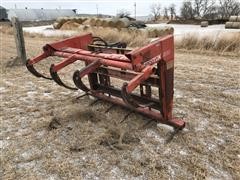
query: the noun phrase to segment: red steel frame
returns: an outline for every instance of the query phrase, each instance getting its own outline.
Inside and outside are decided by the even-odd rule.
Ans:
[[[172,35],[169,35],[163,38],[160,38],[146,46],[131,51],[126,49],[111,48],[103,47],[96,47],[91,44],[93,39],[92,34],[85,34],[87,35],[78,36],[66,39],[55,43],[47,44],[43,47],[43,53],[36,57],[29,60],[26,65],[29,70],[38,77],[46,77],[37,72],[33,67],[33,65],[50,56],[56,56],[66,58],[59,63],[51,65],[50,73],[53,79],[60,85],[70,89],[81,89],[90,95],[103,100],[126,107],[132,111],[136,111],[162,123],[167,124],[179,129],[184,128],[185,122],[172,116],[173,102],[174,59],[174,40]],[[73,78],[76,87],[70,87],[64,84],[56,73],[68,65],[73,63],[78,60],[85,61],[86,65],[83,69],[74,73]],[[119,90],[111,85],[112,77],[121,79],[126,81]],[[88,76],[90,87],[85,86],[81,80],[84,76]],[[152,92],[152,87],[158,87],[158,98],[153,97]],[[138,87],[140,87],[140,95],[133,93],[133,91]],[[94,51],[95,48],[100,48],[101,52]],[[122,54],[116,54],[120,50]]]

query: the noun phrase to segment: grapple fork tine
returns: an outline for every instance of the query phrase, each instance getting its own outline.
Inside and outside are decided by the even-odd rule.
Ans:
[[[78,88],[87,93],[91,90],[82,82],[82,81],[80,77],[80,71],[78,70],[74,72],[73,77],[73,81],[77,88]]]
[[[132,96],[130,94],[132,91],[144,81],[148,78],[153,74],[155,70],[153,66],[149,66],[151,67],[145,67],[147,68],[143,69],[142,73],[136,76],[128,83],[124,82],[122,87],[121,92],[122,97],[125,103],[134,108],[143,107],[141,108],[150,107],[155,104],[154,103],[140,104],[139,102],[132,98]]]
[[[79,71],[80,70],[75,71],[73,75],[73,80],[76,86],[80,89],[86,92],[89,92],[90,90],[82,81],[82,77],[83,77],[89,74],[90,73],[94,72],[100,65],[101,67],[100,61],[96,60]]]
[[[78,90],[78,88],[72,87],[69,86],[64,83],[63,82],[60,78],[57,72],[53,70],[54,65],[52,64],[50,68],[50,73],[53,80],[59,85],[71,90]]]
[[[31,64],[29,63],[30,59],[28,59],[26,63],[26,66],[29,72],[30,72],[35,76],[39,78],[41,77],[42,78],[49,79],[47,80],[52,80],[52,78],[51,77],[47,77],[40,73],[34,68],[33,64]]]

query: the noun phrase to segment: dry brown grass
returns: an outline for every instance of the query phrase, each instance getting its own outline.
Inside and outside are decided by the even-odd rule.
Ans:
[[[129,31],[123,31],[125,30],[119,31],[118,29],[108,28],[100,28],[102,27],[96,28],[88,28],[87,26],[84,28],[78,29],[79,34],[91,33],[95,36],[99,36],[103,38],[105,40],[109,42],[117,42],[119,41],[126,42],[129,47],[140,47],[148,43],[149,43],[150,39],[148,38],[146,33],[140,32],[136,32],[132,31],[132,33],[127,32]],[[1,26],[0,31],[0,33],[11,35],[13,35],[13,28],[10,26]],[[37,38],[50,38],[43,35],[44,34],[33,33],[24,32],[24,36],[26,37]],[[69,37],[69,35],[62,35],[60,36],[54,38],[56,39],[61,39]],[[71,27],[67,27],[66,25],[66,29],[71,31]],[[76,30],[76,28],[73,29]]]
[[[196,34],[189,34],[180,39],[175,41],[175,46],[177,49],[186,50],[197,51],[201,53],[206,53],[206,51],[219,53],[222,55],[231,53],[231,55],[238,56],[240,55],[240,32],[225,33],[218,36],[200,36]],[[95,36],[98,36],[109,42],[115,42],[119,41],[126,42],[128,46],[134,48],[143,46],[149,43],[151,39],[150,39],[145,31],[130,31],[126,29],[119,30],[115,28],[111,28],[93,27],[91,28],[87,26],[82,26],[79,28],[74,27],[74,30],[77,30],[81,34],[87,33],[91,33]],[[13,35],[13,30],[11,26],[4,25],[0,27],[0,33],[6,34]],[[43,35],[44,34],[32,33],[24,32],[24,36],[34,38],[50,38]],[[61,39],[69,37],[69,35],[63,35],[53,38],[56,39]],[[71,30],[71,26],[66,29]]]
[[[181,49],[193,50],[206,51],[214,51],[220,53],[231,52],[235,54],[236,55],[240,55],[240,32],[235,32],[237,33],[224,33],[217,37],[215,36],[201,36],[194,34],[189,34],[185,36],[181,39],[176,42],[176,48]]]
[[[103,38],[105,40],[111,42],[117,42],[119,41],[126,42],[129,47],[140,47],[145,45],[150,42],[149,41],[149,40],[146,33],[136,32],[129,33],[128,31],[120,31],[116,29],[106,28],[93,28],[95,29],[87,30],[85,31],[93,33],[94,36],[99,36]]]
[[[13,29],[13,27],[9,25],[3,25],[1,26],[0,27],[0,33],[3,34],[12,35],[14,34]],[[36,33],[34,33],[24,32],[24,36],[34,38],[48,38],[42,34]]]
[[[0,28],[0,33],[6,34],[13,35],[13,28],[9,25],[1,25]]]

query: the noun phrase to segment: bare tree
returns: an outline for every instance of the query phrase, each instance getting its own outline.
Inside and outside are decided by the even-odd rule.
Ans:
[[[239,15],[240,13],[240,1],[238,0],[219,0],[219,5],[216,5],[216,0],[187,0],[183,2],[181,9],[181,17],[185,19],[203,18],[208,19],[213,19],[221,17],[223,19],[227,19],[232,15]]]
[[[164,7],[163,12],[164,16],[165,17],[163,18],[168,20],[169,18],[168,11],[170,10],[166,7]]]
[[[156,21],[160,18],[161,12],[161,4],[159,3],[154,3],[150,6],[151,14],[153,15],[154,19],[154,21]]]
[[[186,0],[188,1],[184,1],[180,10],[181,12],[181,17],[185,19],[194,19],[194,11],[193,6],[191,0]]]
[[[200,13],[202,9],[203,5],[203,4],[205,0],[194,0],[194,6],[193,4],[194,8],[194,12],[198,18],[199,17],[201,16]]]
[[[216,1],[214,0],[209,0],[205,3],[204,10],[202,16],[203,17],[207,15],[212,16],[215,14],[217,14],[217,8]]]
[[[125,9],[121,9],[119,10],[118,11],[117,16],[121,18],[128,17],[132,14],[127,10]]]
[[[203,17],[207,14],[211,14],[214,9],[215,5],[215,0],[194,0],[194,11],[195,15],[197,18],[201,18]]]
[[[226,19],[230,17],[232,15],[239,15],[240,13],[240,2],[237,0],[219,0],[219,5],[220,3],[219,9],[219,13],[222,19]]]
[[[171,18],[172,21],[173,19],[173,17],[176,16],[176,5],[175,4],[171,4],[169,7],[170,14]]]
[[[216,5],[214,5],[208,8],[208,9],[203,16],[204,19],[218,19],[219,17],[218,8],[220,8]]]

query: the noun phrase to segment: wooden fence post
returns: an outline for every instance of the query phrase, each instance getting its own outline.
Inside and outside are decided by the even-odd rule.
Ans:
[[[16,44],[17,56],[16,60],[18,61],[18,60],[22,61],[19,63],[26,64],[27,59],[26,55],[24,39],[23,33],[22,26],[20,22],[17,17],[12,17],[11,19],[13,27],[15,39]]]

